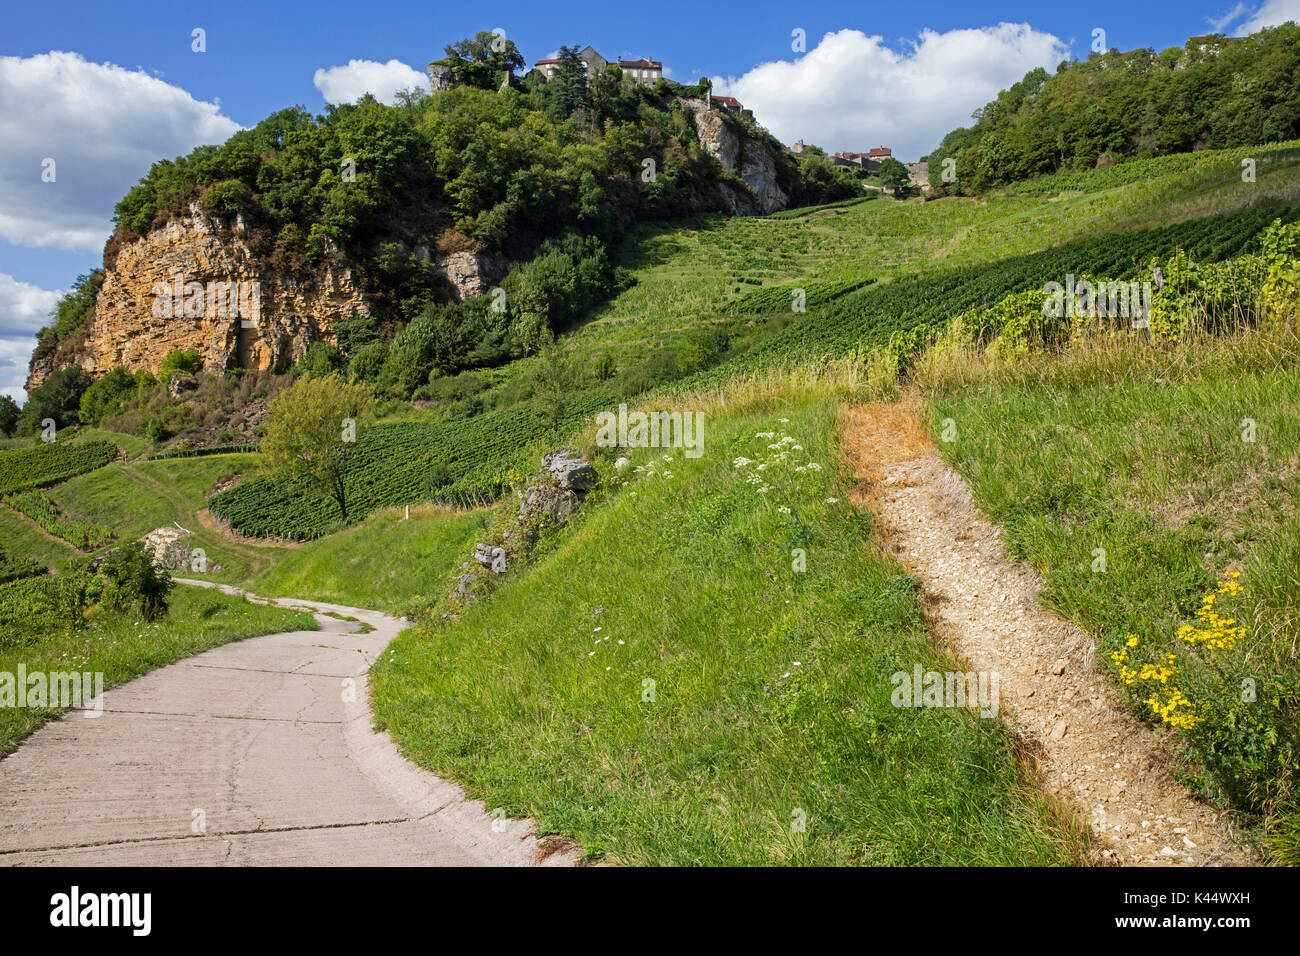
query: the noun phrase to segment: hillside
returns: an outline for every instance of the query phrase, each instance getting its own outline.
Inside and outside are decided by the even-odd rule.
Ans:
[[[236,585],[252,593],[381,610],[410,622],[370,665],[372,717],[409,760],[593,860],[618,865],[1137,866],[1300,863],[1300,156],[1300,127],[1228,122],[1196,98],[1192,139],[1143,150],[1116,132],[1099,167],[1087,136],[1042,164],[994,166],[929,196],[883,194],[788,153],[748,117],[708,105],[707,88],[627,83],[615,72],[552,87],[479,35],[433,65],[445,88],[387,107],[368,99],[315,118],[294,110],[155,171],[123,201],[104,267],[66,297],[31,366],[40,383],[0,456],[0,652],[106,658],[118,680],[227,639],[301,626],[286,611],[159,584],[170,575]],[[1222,95],[1225,69],[1256,85],[1290,65],[1300,34],[1292,24],[1236,43],[1143,59],[1107,54],[1025,81],[944,142],[960,170],[1119,99]],[[257,328],[202,314],[182,324],[143,311],[150,282],[179,266],[265,282]],[[694,417],[699,444],[608,436],[601,414]],[[3,750],[52,714],[4,726]],[[333,180],[338,161],[356,151],[357,180]],[[641,158],[655,159],[656,182],[640,180]],[[149,587],[173,603],[155,618]]]
[[[1084,170],[1152,157],[1279,142],[1300,137],[1300,79],[1300,28],[1292,22],[1244,37],[1211,36],[1189,39],[1182,48],[1093,51],[1086,60],[1061,62],[1053,75],[1039,67],[976,112],[974,126],[952,130],[928,157],[930,185],[939,191],[974,194],[1056,172]]]
[[[56,371],[76,364],[96,378],[115,368],[154,373],[169,352],[194,349],[204,371],[286,369],[319,342],[350,360],[364,344],[391,341],[398,329],[431,312],[450,318],[474,347],[440,357],[443,371],[494,363],[536,350],[545,331],[557,331],[581,312],[582,303],[559,303],[555,287],[567,279],[548,270],[545,243],[574,228],[588,238],[576,260],[598,274],[602,249],[638,221],[675,218],[712,210],[747,216],[855,193],[849,176],[818,160],[797,161],[748,116],[710,104],[707,87],[635,83],[615,67],[571,96],[561,96],[563,83],[514,76],[517,53],[493,53],[483,35],[444,62],[464,81],[434,92],[411,90],[392,108],[369,97],[315,116],[298,107],[282,110],[222,144],[158,163],[116,206],[116,230],[105,246],[103,271],[83,277],[39,339],[26,388],[34,391]],[[584,274],[587,298],[603,299],[614,277]],[[504,290],[504,309],[486,295],[497,286]]]

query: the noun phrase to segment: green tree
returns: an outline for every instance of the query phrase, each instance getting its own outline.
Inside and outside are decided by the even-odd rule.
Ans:
[[[160,363],[158,375],[165,382],[174,371],[187,374],[196,374],[202,367],[202,360],[197,349],[182,350],[178,349],[166,354]]]
[[[0,434],[7,436],[13,435],[20,416],[20,410],[13,398],[7,395],[0,395]]]
[[[331,373],[343,371],[348,364],[341,352],[334,346],[324,342],[317,341],[312,343],[303,357],[291,369],[292,377],[321,377]]]
[[[82,395],[79,404],[79,417],[82,424],[97,425],[108,418],[120,415],[138,394],[138,384],[135,376],[124,367],[119,366],[111,370],[90,385]]]
[[[135,607],[145,620],[153,621],[168,611],[168,597],[175,584],[166,571],[155,564],[151,556],[139,542],[132,541],[114,549],[99,570],[106,583],[103,593],[103,602],[113,610],[122,611]]]
[[[16,429],[19,434],[28,435],[34,434],[42,428],[43,420],[52,419],[59,428],[78,424],[81,397],[91,384],[89,376],[81,366],[75,365],[57,370],[49,376],[42,385],[32,390],[20,416]]]
[[[379,379],[382,369],[388,356],[388,349],[382,342],[372,342],[363,346],[352,354],[348,367],[348,376],[350,381],[359,382],[376,383]]]
[[[460,84],[495,91],[504,72],[513,75],[525,67],[525,60],[512,41],[493,32],[478,31],[472,39],[462,39],[445,47],[446,60],[440,61],[450,67]]]
[[[570,117],[577,109],[589,107],[591,102],[586,65],[579,56],[579,49],[575,46],[561,46],[555,73],[548,84],[551,114],[561,118]]]
[[[263,471],[274,480],[304,482],[307,486],[337,502],[343,523],[347,523],[347,478],[356,443],[357,430],[373,416],[375,402],[373,390],[365,383],[348,383],[336,371],[322,377],[303,377],[273,399],[261,448]]]
[[[893,157],[887,157],[882,161],[878,176],[883,186],[893,191],[896,196],[910,185],[909,173],[905,165]]]

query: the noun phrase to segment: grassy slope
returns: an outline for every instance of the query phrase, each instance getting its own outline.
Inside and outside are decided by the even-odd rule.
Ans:
[[[256,593],[271,596],[292,596],[402,613],[422,597],[443,593],[454,586],[454,571],[473,549],[475,533],[484,527],[484,512],[456,513],[424,506],[414,508],[408,521],[402,509],[387,509],[370,515],[364,522],[294,550],[284,551],[274,566],[248,580],[244,586]]]
[[[0,671],[15,673],[20,662],[27,670],[103,672],[106,689],[185,657],[237,639],[289,630],[316,630],[315,620],[307,613],[255,604],[209,590],[179,586],[174,591],[168,615],[154,624],[111,614],[94,621],[82,631],[47,634],[16,645],[0,640]],[[61,711],[45,708],[0,707],[0,756],[14,749],[25,736]]]
[[[1117,357],[1043,379],[1023,373],[1017,381],[987,381],[933,396],[928,406],[932,425],[951,417],[958,439],[939,446],[968,481],[982,507],[1007,529],[1007,544],[1046,575],[1046,602],[1099,637],[1098,667],[1113,672],[1108,658],[1134,633],[1143,659],[1174,652],[1180,661],[1174,683],[1198,705],[1222,693],[1207,657],[1176,637],[1179,625],[1191,621],[1204,595],[1228,572],[1240,572],[1244,600],[1220,599],[1228,613],[1251,625],[1251,637],[1219,664],[1232,679],[1224,706],[1196,734],[1215,748],[1192,747],[1212,773],[1192,780],[1210,796],[1228,795],[1239,806],[1269,803],[1258,782],[1287,776],[1287,769],[1269,764],[1270,734],[1296,734],[1296,714],[1273,709],[1263,688],[1278,679],[1294,693],[1300,682],[1295,642],[1300,616],[1300,383],[1296,350],[1269,355],[1246,344],[1204,345],[1194,361],[1170,361],[1155,353]],[[1126,690],[1134,711],[1153,719],[1144,701],[1152,686],[1139,681]],[[1235,684],[1248,675],[1260,685],[1258,709],[1243,700]],[[1105,548],[1105,571],[1094,571],[1094,550]],[[1254,441],[1242,440],[1246,419],[1255,421]],[[1247,752],[1256,768],[1236,763]]]
[[[376,713],[415,761],[457,778],[491,806],[532,815],[545,831],[558,831],[624,862],[662,864],[871,864],[1064,863],[1077,859],[1081,845],[1031,788],[1004,726],[960,711],[916,711],[892,707],[890,675],[915,665],[944,670],[953,666],[931,647],[913,582],[871,546],[870,522],[842,501],[846,483],[831,464],[836,398],[803,392],[710,420],[705,457],[656,461],[658,471],[585,508],[578,522],[554,538],[543,555],[448,629],[424,626],[402,634],[374,670]],[[796,437],[804,449],[760,472],[772,485],[765,494],[732,469],[733,457],[770,458],[768,430]],[[807,552],[807,572],[793,571],[791,549]],[[806,832],[791,828],[797,810],[806,813]],[[647,680],[654,680],[655,701],[643,701]],[[793,471],[811,459],[822,471]]]
[[[855,844],[872,846],[871,860],[989,859],[1066,860],[1075,845],[1022,790],[1004,740],[983,721],[933,740],[920,722],[917,752],[896,752],[877,732],[871,750],[855,737],[788,734],[790,716],[780,709],[752,711],[754,689],[772,685],[789,645],[773,624],[750,636],[733,579],[756,590],[758,570],[727,556],[726,542],[753,541],[758,517],[690,510],[725,507],[719,457],[685,468],[699,495],[659,499],[659,507],[692,516],[685,529],[627,492],[586,515],[547,558],[448,632],[409,634],[376,674],[384,716],[415,758],[459,777],[507,808],[535,812],[546,824],[630,860],[857,860]],[[710,317],[759,283],[869,275],[883,279],[1003,258],[1086,236],[1197,217],[1281,194],[1296,183],[1294,162],[1261,164],[1259,184],[1240,184],[1236,153],[1206,156],[1192,175],[1185,164],[1154,162],[1141,181],[1123,182],[1104,169],[1038,192],[1017,191],[981,202],[961,199],[929,203],[879,200],[782,220],[703,219],[692,226],[647,227],[627,254],[639,282],[566,340],[570,353],[586,359],[611,349],[624,356],[651,348]],[[276,559],[283,564],[250,579],[257,588],[394,608],[464,559],[458,531],[433,519],[399,528],[390,515],[296,550],[234,554],[230,575],[248,575]],[[846,633],[870,634],[883,651],[864,662],[848,651],[850,637],[822,634],[807,616],[785,621],[835,667],[885,666],[884,657],[924,653],[921,623],[895,568],[862,550],[860,537],[831,532],[820,515],[808,520],[825,538],[828,556],[836,579],[818,578]],[[644,720],[637,673],[620,675],[636,686],[626,700],[614,694],[603,671],[590,674],[552,648],[557,633],[577,643],[582,621],[601,603],[630,615],[647,674],[660,661],[680,692],[665,719]],[[843,702],[851,687],[829,671],[816,704],[806,694],[788,708],[797,715],[864,734],[856,713],[896,729],[913,717],[874,700],[851,715],[824,702]],[[846,789],[843,806],[808,795],[789,768]],[[968,791],[993,802],[980,811],[935,775],[956,760]],[[1039,435],[1059,408],[1023,408],[1020,426]],[[785,823],[796,796],[809,811],[810,831],[796,839]],[[105,509],[135,523],[123,488],[101,490]],[[881,786],[844,775],[840,760],[879,769]],[[536,359],[484,373],[499,383],[531,371]],[[1050,490],[1050,461],[1017,485],[1031,501],[1034,480]],[[1063,569],[1079,556],[1059,542],[1042,567]],[[196,477],[171,515],[193,513],[202,481]],[[1146,603],[1180,602],[1200,585],[1190,580]],[[1105,596],[1095,593],[1060,606],[1080,617],[1088,600],[1100,610]],[[797,417],[799,433],[825,439],[825,423]],[[67,489],[70,509],[91,499],[90,487]],[[693,832],[679,829],[682,811],[699,809]],[[946,806],[951,813],[920,816],[917,806]],[[208,459],[135,466],[196,466]],[[187,480],[164,470],[155,476],[164,483]],[[670,608],[650,614],[656,597]],[[157,490],[134,481],[146,498]]]
[[[202,526],[196,514],[204,506],[203,495],[216,481],[227,474],[252,472],[256,466],[254,454],[225,454],[197,457],[117,463],[68,481],[48,493],[65,512],[74,518],[103,524],[116,530],[120,541],[138,538],[152,530],[177,523],[194,533],[193,546],[203,548],[210,562],[220,565],[221,570],[198,576],[228,582],[242,579],[272,564],[279,549],[259,548],[233,541]]]

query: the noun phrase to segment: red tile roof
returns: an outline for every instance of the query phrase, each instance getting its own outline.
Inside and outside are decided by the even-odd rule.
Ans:
[[[557,64],[561,61],[557,59],[543,59],[535,62],[535,66],[549,65],[553,64]]]
[[[738,109],[741,108],[741,104],[736,98],[728,96],[712,95],[712,100],[726,106]]]
[[[620,58],[617,65],[621,68],[657,69],[662,70],[662,63],[659,61],[655,61],[644,59],[625,61]]]

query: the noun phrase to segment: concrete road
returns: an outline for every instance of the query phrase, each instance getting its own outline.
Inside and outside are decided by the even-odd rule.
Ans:
[[[105,693],[101,718],[73,711],[43,726],[0,763],[0,865],[572,865],[578,854],[535,838],[531,822],[491,815],[479,801],[468,801],[459,787],[418,768],[401,757],[388,735],[372,731],[367,674],[370,664],[406,623],[378,612],[330,604],[281,599],[274,603],[315,611],[322,630],[281,633],[228,644],[162,668]],[[375,630],[361,635],[358,623],[324,616],[328,610],[370,624]]]

